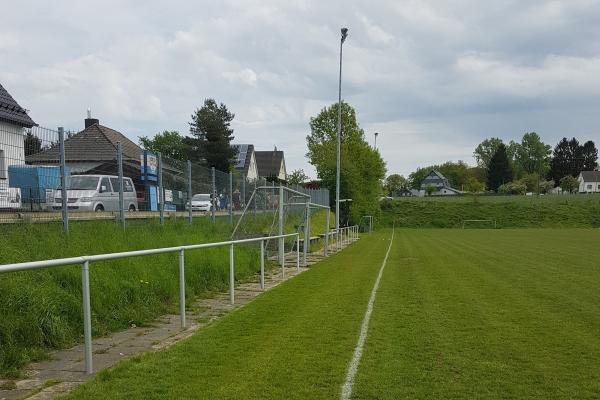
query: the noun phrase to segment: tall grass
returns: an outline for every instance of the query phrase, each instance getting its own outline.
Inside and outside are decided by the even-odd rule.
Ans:
[[[65,348],[82,340],[81,277],[79,265],[39,270],[0,274],[0,376],[17,376],[22,365],[43,358],[49,349]],[[131,221],[126,230],[111,221],[77,222],[71,224],[70,235],[63,234],[61,225],[55,224],[0,225],[0,264],[84,255],[183,245],[229,239],[230,227],[224,220],[214,225],[204,219],[200,219],[190,226],[184,220],[167,220],[164,227],[153,221]],[[136,324],[141,325],[162,314],[176,311],[178,302],[178,253],[165,254],[91,263],[90,275],[93,335],[98,336]],[[214,248],[186,252],[186,295],[191,299],[208,290],[225,289],[228,281],[228,248]],[[259,270],[259,256],[255,246],[237,246],[235,251],[236,267],[236,279],[243,280]]]

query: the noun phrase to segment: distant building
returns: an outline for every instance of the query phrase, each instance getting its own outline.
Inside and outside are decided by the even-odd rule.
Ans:
[[[287,181],[287,175],[284,155],[284,151],[277,151],[276,149],[273,151],[255,151],[255,154],[258,171],[258,176],[265,178],[269,181],[276,181],[283,182]]]
[[[460,191],[451,187],[448,180],[439,171],[433,170],[422,180],[421,185],[421,190],[424,191],[427,187],[431,185],[435,188],[431,195],[434,196],[441,196],[458,195],[462,193]]]
[[[577,179],[579,183],[578,193],[595,193],[600,192],[600,171],[581,171]]]
[[[25,109],[21,107],[0,83],[0,208],[8,207],[17,208],[20,206],[20,192],[15,188],[11,188],[9,180],[8,167],[14,165],[25,165],[25,143],[26,129],[37,125],[30,117]]]
[[[252,181],[257,179],[259,177],[254,148],[253,144],[234,144],[232,145],[237,151],[237,153],[234,166],[237,171],[245,176],[248,180]]]

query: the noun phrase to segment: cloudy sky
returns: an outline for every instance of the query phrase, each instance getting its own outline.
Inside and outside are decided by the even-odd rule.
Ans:
[[[166,129],[187,133],[190,113],[209,96],[225,103],[236,115],[234,126],[237,143],[253,143],[259,149],[285,149],[288,170],[302,168],[315,176],[305,157],[309,118],[337,99],[339,27],[348,26],[350,35],[344,46],[343,97],[357,109],[359,121],[371,142],[374,132],[381,132],[377,143],[391,173],[407,174],[417,167],[447,160],[464,160],[472,164],[472,149],[486,136],[518,139],[525,132],[535,130],[552,146],[563,136],[576,136],[581,140],[600,140],[600,0],[544,1],[377,1],[222,0],[218,1],[116,1],[19,0],[3,3],[0,30],[0,81],[40,125],[80,130],[88,107],[103,124],[123,132],[137,142],[138,135],[151,135]]]

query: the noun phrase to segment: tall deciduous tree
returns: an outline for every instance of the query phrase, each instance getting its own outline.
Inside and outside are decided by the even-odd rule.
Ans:
[[[506,147],[504,144],[500,144],[489,162],[487,173],[487,180],[488,188],[491,190],[497,191],[500,185],[510,182],[513,177],[513,173],[510,161],[507,155]]]
[[[495,153],[499,145],[503,143],[500,138],[493,137],[483,140],[475,149],[473,155],[476,161],[478,166],[487,169],[490,161]]]
[[[204,101],[204,105],[198,109],[191,115],[190,132],[197,140],[197,150],[200,157],[208,167],[215,167],[215,169],[225,172],[229,171],[236,155],[236,150],[231,146],[231,142],[234,138],[233,134],[233,130],[230,125],[235,115],[228,111],[227,107],[222,103],[218,104],[214,99],[209,98]]]
[[[366,141],[364,133],[357,122],[355,109],[343,101],[342,106],[342,127],[340,197],[354,199],[350,205],[350,219],[357,222],[361,215],[368,214],[375,215],[379,210],[378,197],[381,189],[380,182],[385,177],[385,164],[378,151],[374,150]],[[322,186],[330,190],[331,205],[334,206],[335,199],[337,122],[338,105],[337,103],[321,110],[319,114],[310,120],[310,133],[307,137],[308,151],[307,156],[310,162],[316,169],[318,177],[322,182]],[[340,216],[343,220],[345,216]]]
[[[398,194],[402,188],[405,188],[407,184],[407,180],[402,175],[398,174],[392,174],[387,177],[384,184],[384,187],[389,195],[393,196]]]
[[[545,175],[548,171],[550,167],[550,155],[552,151],[551,146],[544,143],[536,132],[528,132],[523,135],[521,143],[515,146],[515,153],[514,155],[516,167],[519,171],[519,173],[529,174],[536,173],[540,175]]]
[[[303,169],[299,169],[292,171],[287,177],[287,183],[290,185],[300,185],[302,184],[310,178],[305,174],[305,173]]]
[[[159,152],[164,156],[183,161],[188,160],[190,149],[189,143],[186,143],[186,138],[176,131],[166,131],[166,130],[161,133],[156,134],[153,138],[142,136],[139,139],[139,143],[144,149],[156,152]]]

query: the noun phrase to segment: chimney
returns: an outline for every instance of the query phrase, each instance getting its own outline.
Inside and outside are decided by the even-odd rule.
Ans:
[[[87,128],[93,125],[98,124],[99,124],[99,120],[94,118],[91,118],[91,110],[89,107],[87,110],[87,117],[85,120],[85,128]]]

